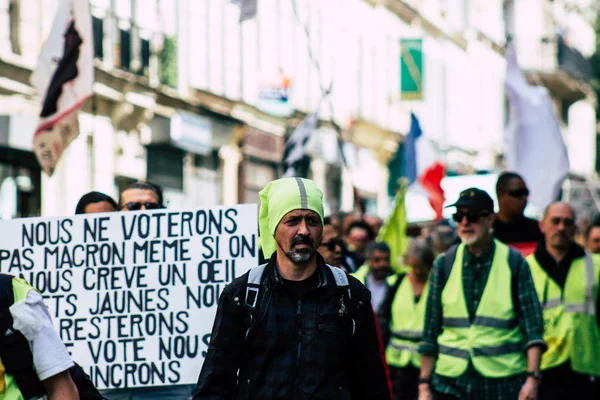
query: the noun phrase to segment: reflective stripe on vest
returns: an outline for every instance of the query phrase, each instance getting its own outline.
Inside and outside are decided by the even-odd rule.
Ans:
[[[518,325],[516,319],[508,320],[504,320],[492,317],[476,316],[473,322],[473,325],[485,326],[488,327],[502,329],[513,329]],[[448,327],[467,328],[471,325],[468,318],[443,318],[443,325]]]
[[[508,343],[503,345],[472,348],[471,349],[474,356],[497,356],[514,353],[522,352],[522,343]],[[469,351],[440,345],[439,348],[439,353],[456,357],[463,359],[468,360],[470,354]]]
[[[465,246],[461,244],[457,248],[454,262],[443,291],[441,300],[443,312],[442,332],[438,338],[439,353],[435,369],[436,374],[449,377],[457,377],[463,374],[470,362],[481,375],[492,378],[500,378],[526,372],[526,360],[523,353],[522,336],[512,304],[512,271],[509,265],[509,255],[511,250],[505,244],[495,241],[495,249],[491,269],[479,304],[472,322],[469,322],[469,315],[463,291],[463,266]]]
[[[573,313],[583,313],[591,316],[595,316],[596,312],[594,298],[594,287],[596,283],[596,279],[594,273],[594,266],[592,258],[589,254],[586,254],[584,265],[585,265],[585,298],[581,303],[565,302],[565,311]]]
[[[600,255],[595,254],[574,260],[570,267],[566,281],[563,296],[566,314],[570,316],[572,327],[572,342],[570,358],[571,367],[574,371],[582,374],[600,376],[600,330],[598,326],[596,315],[596,304],[599,294]]]
[[[414,292],[412,284],[409,278],[405,277],[400,284],[394,297],[391,308],[391,317],[390,326],[391,336],[386,351],[386,360],[389,365],[398,368],[403,368],[410,364],[418,368],[421,366],[421,356],[417,353],[418,343],[422,336],[422,329],[424,322],[424,318],[428,289],[428,284],[425,284],[417,305],[414,301]]]
[[[570,315],[565,312],[565,308],[562,301],[563,292],[556,282],[550,278],[546,271],[542,268],[533,254],[527,257],[535,287],[542,309],[544,324],[544,339],[548,347],[546,351],[542,354],[541,365],[542,370],[556,367],[568,361],[572,344],[571,331],[572,324]],[[573,272],[569,269],[569,274]]]

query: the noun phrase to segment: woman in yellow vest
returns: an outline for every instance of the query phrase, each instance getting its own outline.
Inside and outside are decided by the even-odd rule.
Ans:
[[[386,347],[386,360],[389,366],[393,389],[393,400],[411,400],[416,398],[418,391],[418,380],[421,363],[421,356],[417,353],[418,343],[421,338],[427,297],[429,273],[434,259],[433,250],[425,239],[414,239],[410,243],[405,256],[405,264],[409,266],[409,271],[398,275],[386,296],[380,310],[379,317],[383,340]]]

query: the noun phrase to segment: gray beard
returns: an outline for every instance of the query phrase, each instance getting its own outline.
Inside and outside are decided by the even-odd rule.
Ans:
[[[312,249],[306,249],[298,250],[292,249],[284,254],[287,256],[292,262],[293,262],[297,264],[304,264],[308,262],[312,257],[314,255],[315,251],[311,248]]]
[[[296,264],[304,264],[308,263],[313,256],[315,254],[316,250],[312,248],[297,250],[293,248],[284,253],[286,257]],[[283,249],[283,246],[278,242],[277,242],[280,248]]]

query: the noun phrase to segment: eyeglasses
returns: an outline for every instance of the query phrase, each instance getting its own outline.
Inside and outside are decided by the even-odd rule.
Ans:
[[[323,242],[319,245],[325,247],[330,251],[335,251],[336,247],[339,246],[340,246],[341,249],[343,246],[343,241],[340,239],[333,239],[328,242]]]
[[[152,210],[165,208],[163,206],[157,203],[153,202],[142,203],[140,202],[129,202],[119,208],[121,209],[126,208],[130,211],[135,211],[140,210],[143,206],[147,210]]]
[[[565,227],[572,227],[575,223],[574,219],[570,218],[562,218],[556,217],[550,219],[550,223],[555,226],[557,226],[562,222]]]
[[[521,189],[511,190],[507,192],[509,196],[514,197],[512,198],[528,197],[530,193],[528,189],[526,188]]]
[[[459,223],[463,221],[463,218],[466,218],[469,223],[477,223],[481,217],[484,217],[489,215],[489,213],[464,213],[459,211],[459,212],[454,213],[452,217],[455,222]]]

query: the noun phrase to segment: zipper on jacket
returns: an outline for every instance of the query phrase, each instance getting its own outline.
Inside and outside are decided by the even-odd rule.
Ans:
[[[293,364],[294,378],[292,394],[292,399],[296,399],[296,394],[299,382],[299,376],[298,371],[300,368],[301,342],[302,340],[302,326],[301,313],[302,301],[298,299],[297,306],[296,317],[297,353]]]
[[[296,318],[297,328],[297,364],[299,367],[301,351],[302,343],[302,315],[301,313],[302,301],[298,299],[297,308]]]

